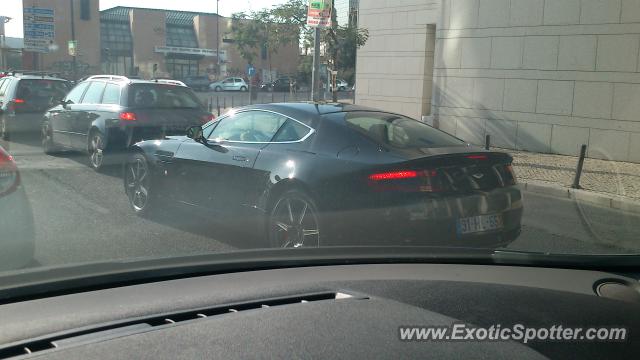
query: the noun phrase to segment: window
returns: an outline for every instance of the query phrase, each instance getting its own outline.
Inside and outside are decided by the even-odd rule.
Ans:
[[[4,79],[0,80],[0,96],[4,96],[6,91],[6,89],[11,81],[10,79]]]
[[[234,79],[225,79],[223,82],[223,84],[232,84],[234,83]]]
[[[65,96],[70,88],[66,81],[41,79],[23,79],[18,83],[17,96],[19,98],[27,98],[35,103],[52,105],[59,103]]]
[[[91,18],[91,13],[90,0],[81,0],[80,5],[80,16],[81,20],[90,20]]]
[[[116,84],[107,84],[105,88],[102,100],[103,105],[104,104],[119,104],[120,102],[120,86]]]
[[[454,146],[458,146],[464,142],[454,137],[415,120],[398,115],[371,112],[367,113],[359,112],[345,113],[345,119],[349,126],[377,143],[399,148],[420,148]]]
[[[272,142],[287,142],[298,141],[305,137],[311,130],[311,129],[304,125],[294,120],[288,119],[285,123],[280,129],[274,138]]]
[[[193,26],[183,26],[167,25],[166,30],[166,45],[169,46],[182,47],[197,48],[198,46],[195,31]]]
[[[218,141],[222,140],[246,142],[269,142],[288,118],[281,115],[268,112],[258,111],[246,111],[221,119],[219,123],[208,137],[209,139]]]
[[[129,90],[128,101],[129,106],[139,107],[168,108],[197,109],[202,109],[203,106],[193,92],[189,89],[181,86],[177,86],[166,84],[136,84],[130,86]]]
[[[80,103],[80,100],[87,87],[91,84],[87,82],[83,82],[78,85],[73,89],[71,91],[66,97],[66,101],[71,103],[76,104]]]
[[[105,87],[106,83],[102,82],[93,82],[87,91],[82,100],[82,104],[99,104],[102,97],[102,94]]]

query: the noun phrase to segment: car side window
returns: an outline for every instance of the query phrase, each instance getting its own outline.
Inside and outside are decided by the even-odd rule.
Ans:
[[[10,81],[9,79],[1,79],[0,82],[0,97],[4,97],[5,96],[6,88],[7,88]]]
[[[225,84],[229,84],[234,82],[234,80],[232,79],[227,79],[222,82]]]
[[[82,104],[99,104],[101,100],[102,96],[106,83],[102,82],[93,82],[87,91],[82,99]]]
[[[302,139],[309,134],[311,130],[310,128],[292,119],[288,119],[285,123],[280,129],[275,136],[272,142],[289,142],[298,141]]]
[[[105,104],[120,104],[120,86],[116,84],[107,84],[105,88],[104,93],[102,99],[102,103]]]
[[[65,99],[68,103],[76,104],[80,103],[80,100],[86,89],[89,85],[91,83],[85,82],[81,83],[71,90],[67,95]]]
[[[273,113],[261,111],[247,111],[232,115],[220,120],[220,122],[208,137],[211,140],[218,141],[255,142],[269,142],[288,118],[281,115]]]

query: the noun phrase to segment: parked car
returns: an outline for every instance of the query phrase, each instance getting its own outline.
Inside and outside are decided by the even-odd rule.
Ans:
[[[110,151],[124,150],[141,139],[158,139],[171,134],[183,134],[189,126],[205,123],[213,118],[191,89],[187,87],[158,81],[134,80],[119,76],[99,75],[89,78],[72,89],[62,102],[47,112],[42,127],[42,143],[45,153],[50,153],[60,150],[76,150],[88,152],[91,166],[98,171],[104,164],[104,154]]]
[[[228,78],[221,81],[215,82],[210,84],[210,89],[217,92],[224,91],[240,91],[244,92],[248,90],[249,86],[244,79],[236,77]]]
[[[288,77],[280,77],[275,80],[276,81],[264,83],[261,86],[261,90],[264,91],[289,92],[292,83],[296,90],[300,89],[295,78],[286,76]]]
[[[46,110],[58,104],[65,96],[71,87],[70,83],[64,79],[48,76],[44,74],[39,75],[26,73],[17,73],[0,78],[0,139],[9,140],[12,133],[19,132],[39,131],[42,124],[42,118]]]
[[[345,91],[350,88],[347,81],[343,79],[337,79],[336,84],[337,91]],[[333,91],[333,88],[331,84],[330,87],[330,91]]]
[[[188,76],[184,78],[182,82],[193,89],[197,91],[207,91],[209,90],[209,86],[211,82],[206,74],[201,76]]]
[[[171,137],[162,141],[146,141],[136,144],[125,166],[125,189],[131,206],[137,214],[147,214],[164,206],[157,200],[164,198],[191,206],[197,213],[242,220],[243,228],[255,228],[274,247],[346,245],[351,238],[381,241],[401,241],[452,246],[500,246],[512,241],[521,233],[522,199],[511,165],[512,159],[508,154],[470,146],[463,141],[418,121],[399,115],[353,105],[335,104],[289,103],[243,107],[203,126],[196,126],[188,130],[187,136]]]
[[[5,149],[0,146],[0,249],[0,271],[21,268],[30,264],[34,257],[34,249],[35,229],[31,207],[22,184],[19,171],[12,157]]]

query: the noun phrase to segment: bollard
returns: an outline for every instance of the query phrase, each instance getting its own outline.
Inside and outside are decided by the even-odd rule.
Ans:
[[[285,91],[283,94],[283,103],[286,103],[286,97],[287,93]]]
[[[223,109],[227,110],[225,109],[227,109],[226,102],[226,97],[224,97],[223,100]]]
[[[490,143],[491,145],[490,138],[490,134],[487,134],[485,138],[485,148],[486,150],[490,150]]]
[[[231,108],[234,108],[234,96],[232,96],[231,99]]]
[[[271,94],[271,103],[274,103],[275,101],[275,91],[276,90],[272,89]]]
[[[219,97],[216,97],[216,102],[218,117],[219,117],[221,112],[220,108]]]
[[[572,183],[572,188],[577,189],[581,189],[580,182],[580,180],[583,168],[585,156],[586,156],[587,145],[583,144],[581,147],[580,155],[573,184]]]

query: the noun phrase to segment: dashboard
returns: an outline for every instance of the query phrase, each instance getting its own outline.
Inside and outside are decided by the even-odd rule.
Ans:
[[[596,271],[495,265],[421,264],[352,265],[299,267],[208,275],[53,296],[0,305],[0,359],[28,358],[49,359],[101,359],[258,358],[583,358],[628,358],[640,352],[640,295],[635,277]],[[504,341],[400,341],[399,328],[405,326],[448,326],[462,324],[473,327],[508,326],[547,327],[559,324],[568,327],[622,326],[628,329],[630,336],[627,340],[614,342]]]

